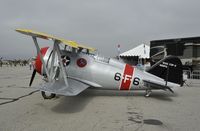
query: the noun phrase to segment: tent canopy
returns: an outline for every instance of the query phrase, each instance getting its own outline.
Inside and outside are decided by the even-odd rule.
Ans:
[[[142,44],[132,49],[120,54],[120,57],[133,56],[138,56],[140,58],[151,58],[149,57],[150,51],[150,47],[148,45]]]

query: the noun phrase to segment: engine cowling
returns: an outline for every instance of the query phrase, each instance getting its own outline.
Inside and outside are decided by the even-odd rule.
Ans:
[[[44,76],[45,75],[46,75],[42,62],[42,60],[40,58],[39,54],[38,54],[35,61],[35,69],[39,74]],[[49,58],[50,58],[52,50],[50,47],[43,47],[43,49],[42,47],[40,51],[42,55],[46,66],[47,66]]]

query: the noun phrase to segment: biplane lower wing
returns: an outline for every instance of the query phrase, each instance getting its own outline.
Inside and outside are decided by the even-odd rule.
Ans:
[[[69,87],[66,87],[64,80],[57,80],[54,82],[46,82],[42,84],[41,85],[39,88],[42,92],[43,91],[56,94],[67,96],[73,96],[77,95],[89,87],[91,86],[89,85],[88,85],[76,80],[68,78],[68,81]]]

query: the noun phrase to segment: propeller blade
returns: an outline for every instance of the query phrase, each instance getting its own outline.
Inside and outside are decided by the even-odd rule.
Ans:
[[[31,78],[29,85],[30,86],[31,86],[35,76],[36,72],[36,70],[34,68]]]

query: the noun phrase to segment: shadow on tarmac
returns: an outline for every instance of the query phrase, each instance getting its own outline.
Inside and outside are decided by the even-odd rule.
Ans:
[[[113,96],[113,97],[117,96],[121,96],[136,97],[144,97],[148,99],[153,99],[151,98],[165,101],[173,101],[173,99],[171,98],[178,96],[178,94],[176,93],[172,93],[167,91],[157,90],[153,90],[150,96],[149,97],[145,97],[145,91],[143,90],[139,90],[125,91],[109,90],[101,90],[89,89],[85,91],[84,94],[88,96]]]
[[[91,96],[83,95],[84,94],[80,94],[77,96],[63,96],[59,98],[60,100],[60,101],[56,106],[52,108],[52,111],[59,113],[74,113],[79,112],[84,109],[84,108],[89,102],[92,98]]]
[[[106,90],[102,90],[88,89],[76,96],[61,96],[59,101],[60,101],[56,106],[52,108],[52,111],[59,113],[74,113],[79,112],[84,109],[87,104],[95,97],[102,96],[117,97],[121,96],[120,97],[128,96],[126,97],[144,97],[145,93],[145,91],[120,91]],[[163,101],[169,101],[169,102],[173,101],[172,97],[176,97],[177,96],[176,92],[175,94],[168,93],[170,92],[160,91],[153,91],[150,97],[146,97],[146,99],[155,99]]]

